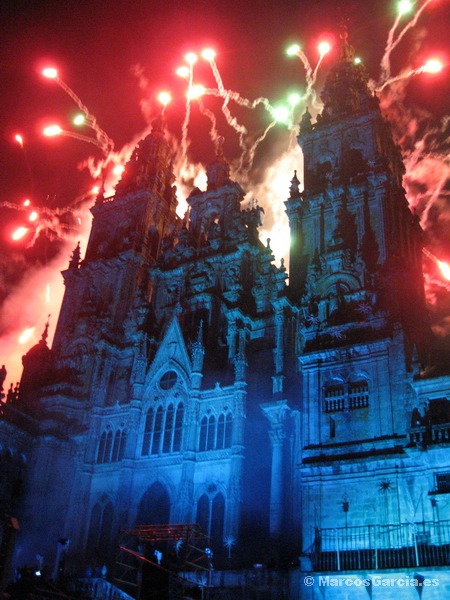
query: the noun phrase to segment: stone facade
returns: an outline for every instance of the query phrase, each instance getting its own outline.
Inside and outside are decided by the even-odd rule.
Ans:
[[[344,552],[374,547],[364,532],[356,549],[345,532],[417,522],[444,522],[449,519],[450,468],[449,445],[450,378],[443,372],[430,377],[429,361],[431,338],[425,306],[421,260],[422,237],[418,221],[409,210],[402,185],[403,165],[388,125],[368,87],[364,68],[353,63],[353,51],[344,39],[341,59],[330,72],[323,93],[324,108],[314,124],[308,111],[303,115],[298,140],[305,158],[304,192],[295,173],[285,202],[291,233],[290,273],[274,264],[273,251],[258,240],[261,208],[240,209],[245,192],[230,177],[229,167],[220,149],[207,168],[207,190],[193,189],[184,220],[177,216],[171,148],[164,135],[164,118],[155,119],[152,132],[137,145],[112,198],[100,193],[92,210],[94,222],[84,258],[77,246],[63,275],[66,290],[51,350],[45,338],[26,354],[20,392],[3,405],[0,438],[3,459],[16,467],[3,471],[5,513],[16,515],[21,523],[13,564],[32,564],[37,553],[54,562],[59,539],[70,539],[66,564],[83,568],[113,564],[119,531],[140,524],[199,523],[210,538],[218,566],[232,556],[237,565],[287,564],[303,554],[311,558],[327,552],[328,531],[339,529]]]

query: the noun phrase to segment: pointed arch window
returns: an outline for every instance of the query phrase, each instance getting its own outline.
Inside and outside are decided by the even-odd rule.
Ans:
[[[177,407],[175,418],[174,430],[173,439],[173,452],[179,452],[181,448],[182,430],[184,412],[184,408],[183,403],[179,403]]]
[[[111,454],[113,442],[113,432],[109,429],[101,434],[100,440],[97,453],[97,463],[100,464],[111,462]]]
[[[144,433],[143,440],[142,450],[141,454],[144,456],[148,456],[150,452],[151,442],[153,430],[154,418],[154,411],[152,407],[150,407],[147,413],[146,417]]]
[[[124,456],[127,437],[127,431],[119,428],[114,435],[111,429],[107,429],[101,434],[97,454],[97,458],[96,463],[101,464],[115,462],[122,460]]]
[[[151,407],[147,412],[143,437],[141,455],[145,456],[171,453],[180,451],[182,438],[182,429],[184,413],[184,407],[182,401],[177,405],[170,403],[166,409],[161,405],[155,410]]]
[[[151,455],[156,455],[160,453],[160,448],[161,440],[163,429],[163,410],[162,406],[159,406],[156,412],[153,435],[151,450]]]
[[[113,434],[111,430],[107,431],[106,439],[104,457],[103,463],[104,462],[110,462],[111,458],[111,454],[113,441]]]
[[[122,460],[124,456],[126,441],[127,437],[127,433],[125,430],[119,429],[116,433],[114,437],[114,441],[112,453],[112,459],[111,457],[112,462],[116,462]]]
[[[173,434],[174,420],[174,408],[171,403],[167,408],[165,416],[165,422],[164,431],[163,444],[162,453],[168,453],[171,451]]]
[[[117,430],[114,437],[114,442],[113,444],[111,461],[114,462],[118,461],[119,450],[121,438],[122,433],[121,430]]]
[[[101,499],[92,507],[86,551],[88,555],[93,556],[106,562],[109,558],[108,551],[111,547],[111,534],[113,525],[114,509],[113,504],[105,494]]]
[[[97,460],[96,462],[100,464],[104,462],[105,449],[106,443],[106,435],[108,434],[104,431],[101,435],[97,455]]]
[[[202,418],[200,427],[200,431],[199,450],[201,451],[206,450],[206,444],[208,432],[208,419],[206,416]]]
[[[225,443],[225,415],[221,414],[218,419],[217,426],[217,449],[221,449],[225,447],[224,445]]]
[[[222,414],[219,417],[217,423],[217,449],[222,449],[231,447],[232,437],[232,417],[231,413]]]
[[[216,443],[216,423],[214,415],[210,415],[209,417],[206,416],[202,418],[200,429],[200,433],[199,450],[202,451],[212,450],[215,449]]]
[[[224,524],[225,504],[224,496],[219,492],[214,495],[204,493],[199,499],[197,505],[197,521],[207,536],[211,538],[211,541],[215,547],[222,546]]]

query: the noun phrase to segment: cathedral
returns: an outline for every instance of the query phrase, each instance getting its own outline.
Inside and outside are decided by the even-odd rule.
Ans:
[[[203,535],[215,569],[292,568],[313,572],[441,567],[447,563],[450,544],[450,371],[436,356],[425,300],[422,261],[423,236],[417,217],[409,209],[402,183],[404,165],[390,128],[369,85],[364,67],[354,62],[354,51],[343,35],[341,55],[328,74],[321,96],[324,108],[314,121],[307,108],[300,121],[298,140],[305,160],[302,181],[294,172],[279,196],[289,220],[290,242],[289,270],[275,264],[270,244],[260,242],[261,207],[241,208],[245,190],[230,178],[230,168],[219,143],[207,170],[206,190],[194,188],[187,199],[189,208],[183,220],[178,215],[172,148],[165,135],[165,117],[155,118],[151,133],[137,145],[111,197],[101,191],[91,209],[93,222],[85,255],[77,245],[63,274],[65,292],[52,346],[47,346],[47,325],[39,343],[25,354],[20,389],[4,391],[0,423],[1,497],[0,572],[4,586],[19,566],[40,564],[80,575],[102,567],[112,577],[124,532],[138,536],[143,527],[195,524]],[[177,537],[161,545],[167,553]],[[136,541],[131,552],[146,554]]]

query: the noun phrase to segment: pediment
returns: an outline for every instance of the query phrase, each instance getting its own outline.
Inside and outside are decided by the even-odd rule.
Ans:
[[[167,327],[146,377],[147,383],[154,379],[158,374],[161,375],[169,370],[174,370],[181,374],[188,380],[192,370],[192,366],[190,358],[178,320],[176,315],[171,320]]]

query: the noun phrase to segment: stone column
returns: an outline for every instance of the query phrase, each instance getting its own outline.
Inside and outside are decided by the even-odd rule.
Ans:
[[[283,511],[283,465],[283,456],[285,433],[285,422],[287,414],[290,410],[285,399],[261,405],[261,409],[269,421],[270,425],[269,434],[272,450],[271,478],[270,501],[270,532],[273,537],[278,539],[281,534]]]

